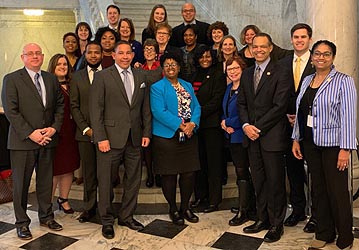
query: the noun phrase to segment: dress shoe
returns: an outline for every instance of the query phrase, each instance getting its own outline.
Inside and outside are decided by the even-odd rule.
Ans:
[[[308,222],[303,229],[304,232],[309,233],[315,233],[316,226],[317,224],[315,220],[311,218]]]
[[[102,230],[102,235],[107,239],[113,239],[115,235],[114,230],[112,225],[103,225]]]
[[[58,197],[57,201],[60,212],[62,210],[64,213],[69,214],[73,214],[74,212],[74,211],[71,207],[68,209],[64,208],[63,204],[69,201],[68,200],[68,199],[63,198],[59,197]]]
[[[335,240],[335,235],[334,238],[332,240],[326,241],[316,239],[312,240],[312,243],[311,241],[309,248],[308,246],[308,250],[317,250],[325,247],[327,243],[333,243]]]
[[[23,226],[16,229],[17,230],[17,234],[18,238],[25,240],[29,240],[32,239],[32,235],[29,229],[29,227],[25,226]]]
[[[218,205],[210,205],[204,209],[204,213],[210,213],[216,211],[218,211]]]
[[[55,221],[56,220],[50,219],[52,220],[49,220],[45,222],[40,222],[40,226],[48,227],[50,229],[56,231],[61,231],[63,228],[60,224]]]
[[[279,225],[281,226],[271,226],[269,230],[265,235],[264,238],[264,242],[270,243],[275,242],[279,240],[280,240],[281,236],[282,236],[284,231],[283,230],[283,225]]]
[[[174,224],[179,225],[184,225],[184,220],[180,215],[178,211],[174,211],[176,212],[170,212],[169,214],[170,218]]]
[[[265,230],[269,229],[269,224],[266,222],[264,222],[259,220],[257,221],[253,224],[244,228],[243,231],[245,233],[251,234],[253,233],[257,233],[263,230]]]
[[[150,174],[147,178],[146,183],[146,187],[150,188],[154,186],[154,178],[153,174]]]
[[[87,210],[83,211],[80,215],[78,219],[80,223],[89,222],[91,218],[95,216],[96,214],[96,210]]]
[[[132,218],[131,220],[125,222],[119,221],[118,222],[119,225],[128,227],[129,228],[133,230],[139,231],[140,230],[144,229],[144,226],[139,222]]]
[[[194,209],[195,208],[201,207],[208,206],[208,199],[204,198],[206,199],[197,199],[191,202],[190,204],[190,208]]]
[[[343,248],[340,248],[340,250],[350,250],[352,248],[353,244],[353,243],[347,247]]]
[[[293,213],[284,221],[284,225],[289,227],[293,227],[297,225],[300,221],[304,221],[306,218],[306,216],[304,215],[298,216],[300,215],[294,215]]]
[[[197,223],[199,221],[199,217],[194,214],[190,209],[188,209],[183,212],[181,212],[183,218],[188,221],[192,223]]]
[[[246,211],[240,211],[242,212],[238,212],[229,222],[229,225],[232,226],[239,226],[243,224],[248,221],[249,221],[249,219],[247,215]]]

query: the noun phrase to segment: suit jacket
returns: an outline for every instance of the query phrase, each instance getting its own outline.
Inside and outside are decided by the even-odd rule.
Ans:
[[[151,87],[150,97],[151,105],[151,110],[153,115],[152,126],[153,130],[153,134],[161,137],[168,138],[172,138],[182,122],[182,119],[178,115],[178,101],[176,92],[169,81],[165,76],[163,79],[155,83]],[[192,100],[190,105],[191,111],[191,122],[194,122],[198,127],[200,123],[201,108],[195,95],[191,84],[179,78],[177,79],[183,87],[190,93]]]
[[[109,139],[111,148],[123,149],[128,139],[129,132],[134,146],[141,146],[142,137],[151,137],[151,115],[149,103],[149,90],[147,81],[143,70],[132,69],[134,80],[134,90],[131,105],[129,102],[123,82],[115,65],[113,65],[97,73],[96,72],[90,91],[90,120],[94,135],[94,142],[98,142]]]
[[[184,23],[181,24],[173,28],[171,37],[169,42],[171,46],[175,46],[179,48],[185,46],[185,44],[183,38],[183,34],[182,34],[185,27]],[[196,27],[198,32],[197,39],[197,43],[202,44],[212,45],[212,43],[210,39],[209,39],[207,35],[207,31],[209,27],[209,24],[207,23],[196,20]]]
[[[268,151],[281,151],[286,149],[287,145],[288,136],[286,136],[286,127],[287,121],[286,112],[289,99],[290,85],[287,83],[288,79],[288,75],[281,71],[279,66],[271,60],[262,75],[256,93],[254,90],[253,78],[255,66],[245,69],[242,74],[238,100],[238,107],[241,124],[248,123],[255,126],[261,130],[259,139],[262,147]],[[249,141],[246,136],[242,145],[247,146]]]
[[[76,140],[81,141],[92,141],[87,135],[83,135],[84,128],[91,127],[90,123],[89,104],[89,95],[91,84],[88,75],[87,67],[83,69],[74,73],[70,83],[70,100],[71,112],[74,119],[77,125],[76,136],[75,135]]]
[[[287,56],[279,61],[281,67],[283,67],[283,70],[286,70],[288,75],[288,83],[291,87],[289,103],[287,113],[290,114],[295,114],[295,108],[296,100],[300,90],[302,83],[303,79],[307,76],[314,73],[315,69],[312,65],[311,60],[309,59],[303,72],[301,76],[301,77],[297,91],[295,91],[294,82],[293,68],[293,64],[294,52],[292,52],[292,54],[288,56]]]
[[[212,66],[209,70],[204,79],[202,79],[202,83],[198,91],[196,96],[201,106],[201,115],[200,126],[201,128],[220,127],[221,118],[222,114],[222,110],[221,106],[225,90],[227,85],[225,76],[216,66]],[[195,75],[192,79],[196,79]]]
[[[63,98],[58,81],[55,76],[45,71],[40,71],[42,76],[46,91],[46,106],[44,106],[41,98],[33,82],[26,69],[22,68],[5,76],[3,81],[2,98],[3,105],[6,116],[10,122],[10,126],[8,142],[8,148],[14,150],[33,150],[42,147],[27,137],[35,130],[48,127],[54,127],[58,133],[62,125],[64,108]],[[49,148],[57,146],[58,134],[54,133],[51,142],[45,146]]]

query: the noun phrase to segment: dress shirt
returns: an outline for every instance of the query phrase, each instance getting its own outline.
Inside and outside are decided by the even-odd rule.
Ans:
[[[92,84],[94,76],[94,72],[95,73],[90,66],[87,66],[87,70],[89,79],[90,80],[90,84]],[[96,72],[103,70],[102,69],[101,63],[97,68],[97,71]]]
[[[133,74],[131,68],[132,67],[129,67],[125,70],[127,70],[129,80],[131,84],[131,91],[133,95],[134,89],[134,79]],[[121,77],[122,81],[123,83],[124,81],[124,74],[121,73],[126,69],[123,69],[115,63],[115,65]]]
[[[271,59],[270,58],[269,56],[265,61],[260,64],[257,64],[257,62],[255,62],[255,66],[254,70],[255,68],[254,73],[256,70],[258,66],[261,70],[260,71],[260,78],[259,78],[260,80],[265,70]]]
[[[25,67],[25,68],[30,76],[35,86],[35,79],[34,81],[36,73],[40,73],[38,74],[40,75],[38,79],[41,87],[41,91],[42,95],[41,94],[42,101],[44,106],[46,106],[46,90],[44,82],[41,74],[41,70],[37,72],[35,72]]]
[[[301,79],[301,77],[310,58],[310,53],[309,49],[306,53],[301,56],[300,57],[300,75],[299,79]],[[294,52],[292,68],[293,68],[293,75],[295,75],[295,71],[296,61],[298,57]]]

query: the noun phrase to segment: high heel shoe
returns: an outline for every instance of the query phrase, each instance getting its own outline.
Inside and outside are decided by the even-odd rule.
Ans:
[[[69,214],[73,214],[74,212],[75,211],[71,208],[69,209],[65,209],[62,204],[66,203],[67,201],[68,203],[68,199],[63,199],[65,198],[58,197],[57,201],[60,212],[62,209],[64,213]]]

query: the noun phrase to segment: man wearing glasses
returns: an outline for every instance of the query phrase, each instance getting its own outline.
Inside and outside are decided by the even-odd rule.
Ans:
[[[44,57],[40,46],[34,43],[30,43],[24,46],[21,58],[25,67],[16,71],[6,75],[3,81],[2,98],[5,114],[10,123],[8,146],[10,153],[14,186],[13,204],[16,220],[15,225],[17,230],[17,234],[20,239],[27,240],[31,239],[32,235],[29,229],[30,219],[26,212],[29,186],[34,168],[36,168],[36,192],[38,203],[38,214],[40,225],[56,231],[62,230],[62,226],[55,221],[52,209],[52,200],[53,157],[56,144],[57,145],[58,137],[57,133],[62,125],[64,108],[63,97],[56,77],[49,73],[41,70]]]

